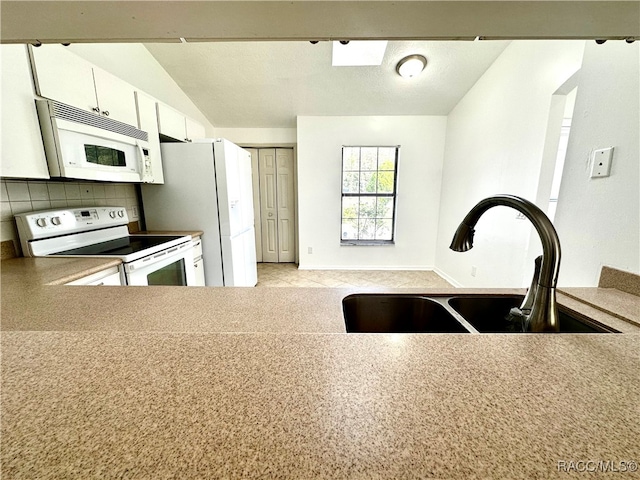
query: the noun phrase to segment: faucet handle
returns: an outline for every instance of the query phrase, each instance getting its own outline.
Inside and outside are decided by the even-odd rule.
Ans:
[[[538,287],[539,278],[541,269],[542,254],[535,259],[534,266],[534,272],[532,280],[530,286],[524,299],[519,309],[524,313],[529,314],[533,306],[534,300]]]

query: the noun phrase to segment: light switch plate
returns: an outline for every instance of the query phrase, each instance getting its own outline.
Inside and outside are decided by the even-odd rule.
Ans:
[[[608,147],[593,151],[592,159],[591,178],[606,177],[610,175],[610,173],[612,158],[614,147]]]

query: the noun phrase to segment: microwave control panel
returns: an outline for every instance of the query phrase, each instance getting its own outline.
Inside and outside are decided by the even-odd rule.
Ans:
[[[142,160],[141,179],[143,183],[153,183],[153,177],[152,164],[149,153],[149,150],[143,147],[142,152]]]

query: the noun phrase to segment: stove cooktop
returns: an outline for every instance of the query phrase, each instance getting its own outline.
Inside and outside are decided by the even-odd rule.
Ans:
[[[129,236],[72,249],[54,253],[50,255],[69,256],[69,255],[104,256],[112,256],[122,258],[147,250],[151,251],[157,251],[156,247],[169,242],[183,238],[183,236],[178,236],[164,235],[160,236],[148,235],[129,235]]]

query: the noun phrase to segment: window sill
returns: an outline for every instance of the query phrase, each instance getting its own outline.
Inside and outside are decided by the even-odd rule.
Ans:
[[[391,246],[396,243],[392,240],[387,241],[383,240],[341,240],[340,245],[343,246]]]

